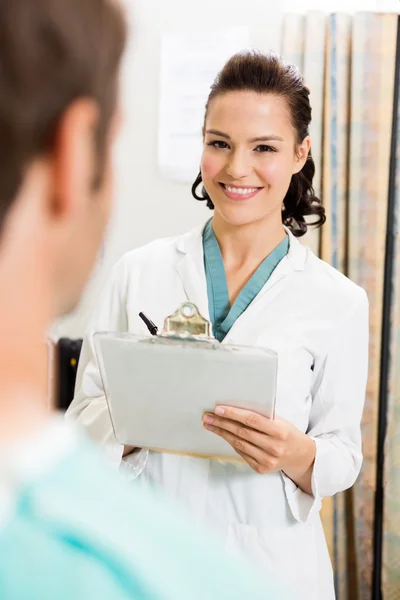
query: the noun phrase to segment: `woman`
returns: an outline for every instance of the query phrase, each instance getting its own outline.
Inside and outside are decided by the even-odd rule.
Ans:
[[[206,109],[201,170],[193,186],[193,194],[214,210],[212,219],[201,228],[176,239],[161,240],[126,255],[116,267],[85,340],[77,381],[77,395],[68,414],[80,420],[92,436],[114,451],[115,458],[135,474],[143,469],[139,479],[160,485],[223,536],[228,546],[240,550],[264,570],[275,569],[294,590],[296,600],[330,600],[334,598],[332,570],[319,515],[322,499],[352,486],[362,463],[360,427],[367,375],[368,335],[368,303],[365,292],[318,258],[296,240],[307,231],[306,216],[313,215],[316,226],[325,223],[324,210],[312,189],[314,166],[310,151],[309,125],[311,120],[309,93],[296,67],[285,65],[277,55],[249,52],[231,57],[213,84]],[[267,346],[279,352],[276,421],[252,413],[220,406],[213,415],[204,415],[204,427],[226,439],[244,460],[242,465],[155,453],[133,452],[119,447],[114,438],[93,349],[93,333],[101,329],[144,333],[138,314],[142,309],[158,324],[182,302],[190,299],[212,323],[214,335],[223,343]]]

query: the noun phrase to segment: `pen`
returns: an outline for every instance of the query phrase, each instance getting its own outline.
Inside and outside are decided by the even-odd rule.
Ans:
[[[146,325],[151,335],[156,336],[158,331],[158,327],[142,312],[141,313],[140,311],[139,316],[143,321]]]

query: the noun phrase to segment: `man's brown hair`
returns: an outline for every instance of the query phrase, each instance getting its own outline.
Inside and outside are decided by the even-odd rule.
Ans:
[[[78,98],[92,98],[99,104],[100,116],[97,133],[100,173],[105,147],[105,142],[111,118],[115,110],[119,64],[124,47],[126,34],[124,17],[120,6],[112,0],[0,0],[0,228],[22,182],[25,170],[33,159],[51,151],[60,118],[71,103]]]

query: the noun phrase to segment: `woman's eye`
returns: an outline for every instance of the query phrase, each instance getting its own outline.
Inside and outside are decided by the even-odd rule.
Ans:
[[[266,152],[276,152],[276,149],[270,146],[266,145],[260,145],[255,148],[256,153],[257,152],[263,153]]]
[[[218,141],[213,141],[208,143],[207,145],[210,146],[221,149],[225,149],[230,147],[228,145],[227,143],[223,141],[217,140]]]

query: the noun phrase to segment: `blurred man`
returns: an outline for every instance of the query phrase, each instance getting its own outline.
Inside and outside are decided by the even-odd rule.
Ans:
[[[94,448],[61,419],[49,415],[46,405],[47,381],[44,338],[54,316],[68,313],[77,303],[95,258],[109,214],[112,184],[110,152],[118,121],[118,72],[125,39],[125,25],[120,7],[110,0],[0,0],[0,435],[0,599],[58,600],[145,599],[256,598],[275,598],[240,565],[230,560],[187,526],[164,502],[130,485],[104,467]]]

